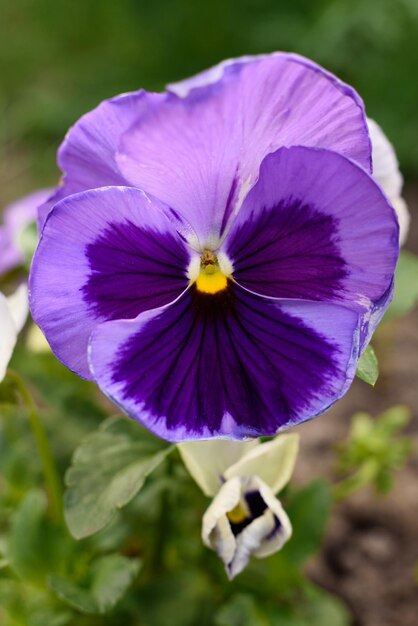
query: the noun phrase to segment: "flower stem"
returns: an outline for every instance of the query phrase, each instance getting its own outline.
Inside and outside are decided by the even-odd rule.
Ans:
[[[8,368],[7,376],[19,393],[22,401],[27,411],[28,419],[36,445],[41,464],[44,477],[46,490],[48,495],[50,513],[53,520],[59,524],[62,520],[62,490],[60,480],[56,466],[55,460],[50,447],[49,442],[36,406],[31,394],[23,379],[14,371]]]

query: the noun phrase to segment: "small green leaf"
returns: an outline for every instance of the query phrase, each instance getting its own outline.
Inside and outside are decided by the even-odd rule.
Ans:
[[[66,477],[67,490],[64,498],[65,517],[70,531],[75,538],[80,539],[96,533],[107,525],[113,518],[117,510],[126,505],[139,491],[148,475],[162,462],[173,447],[155,437],[135,423],[123,418],[112,418],[104,423],[100,429],[87,437],[76,451]]]
[[[67,626],[69,623],[74,624],[73,618],[74,616],[73,611],[68,610],[67,607],[57,606],[57,603],[51,604],[51,595],[49,591],[41,589],[37,586],[15,579],[9,579],[0,577],[0,622],[2,626]]]
[[[43,554],[42,533],[41,523],[46,509],[46,500],[44,494],[39,491],[31,491],[24,499],[14,515],[12,519],[11,527],[7,549],[7,555],[11,567],[19,577],[32,581],[39,582],[45,574]]]
[[[20,578],[43,585],[49,572],[58,572],[65,569],[73,549],[74,543],[64,526],[58,526],[49,521],[46,515],[47,503],[44,493],[37,490],[31,490],[25,497],[13,516],[6,549],[6,556],[12,569]]]
[[[48,580],[50,589],[54,591],[56,595],[69,605],[86,614],[102,614],[111,610],[124,595],[140,568],[140,561],[136,559],[130,559],[118,554],[112,554],[96,559],[92,564],[87,576],[87,584],[82,586],[59,576],[51,575]]]
[[[330,488],[324,480],[315,480],[302,489],[292,492],[284,505],[293,527],[292,537],[282,550],[282,555],[292,563],[298,565],[302,563],[319,549],[324,535],[330,511],[331,499]]]
[[[55,592],[57,596],[67,604],[76,609],[84,613],[93,614],[98,612],[98,606],[94,599],[87,590],[82,589],[75,584],[59,576],[51,575],[48,580],[50,589]]]
[[[363,412],[357,413],[352,417],[350,433],[346,441],[338,446],[337,470],[344,478],[334,486],[334,498],[343,499],[366,485],[371,484],[380,492],[387,492],[392,485],[396,470],[402,467],[411,451],[411,443],[409,438],[398,436],[410,419],[410,410],[406,407],[399,405],[390,408],[380,415],[374,418]]]
[[[398,262],[395,275],[395,287],[393,300],[384,318],[386,320],[404,315],[414,308],[418,303],[418,257],[412,253],[402,249]]]
[[[357,365],[356,375],[362,380],[372,386],[374,386],[378,378],[379,373],[377,357],[372,346],[368,345],[362,356],[360,358]]]
[[[215,616],[215,622],[216,626],[270,626],[266,616],[261,613],[261,607],[257,606],[255,598],[247,594],[237,593],[230,598],[228,602],[221,607],[217,612]]]
[[[346,607],[340,599],[332,595],[320,588],[308,583],[305,588],[305,599],[301,607],[303,613],[306,620],[306,624],[310,626],[322,626],[326,625],[339,626],[348,626],[353,622],[349,613]]]
[[[92,581],[91,592],[101,613],[109,611],[123,596],[141,567],[139,559],[129,559],[119,554],[112,554],[101,557],[93,563],[91,571]]]

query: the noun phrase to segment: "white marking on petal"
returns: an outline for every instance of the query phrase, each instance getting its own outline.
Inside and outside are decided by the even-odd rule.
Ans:
[[[358,305],[362,307],[366,310],[368,310],[373,306],[373,302],[368,297],[363,295],[364,294],[357,294],[355,301]]]
[[[220,252],[217,256],[220,269],[222,273],[226,276],[230,276],[233,272],[233,266],[231,261],[228,257],[224,252]]]
[[[188,269],[187,276],[191,282],[192,282],[196,281],[199,275],[200,271],[200,267],[201,259],[200,255],[195,255],[197,256],[193,256],[190,262]]]

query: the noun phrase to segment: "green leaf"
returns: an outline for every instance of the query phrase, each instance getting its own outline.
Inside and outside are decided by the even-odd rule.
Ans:
[[[67,607],[57,606],[56,602],[51,606],[51,595],[49,591],[42,590],[31,584],[26,584],[20,580],[0,578],[0,620],[1,626],[66,626],[69,622],[74,623],[72,619],[74,617],[73,612],[67,609]]]
[[[67,490],[64,498],[65,517],[71,533],[77,539],[84,538],[101,530],[114,518],[116,511],[127,504],[141,488],[146,478],[165,458],[174,447],[156,438],[136,423],[123,418],[112,418],[104,423],[100,429],[87,437],[76,451],[66,477]]]
[[[211,613],[215,598],[217,594],[217,589],[211,586],[211,581],[201,564],[199,568],[194,568],[192,563],[188,561],[187,568],[178,563],[177,568],[170,571],[164,571],[148,579],[148,583],[134,591],[141,613],[141,625],[154,626],[173,626],[173,624],[181,624],[181,626],[213,626],[213,620],[208,618],[207,612]]]
[[[34,489],[25,496],[12,519],[6,550],[6,556],[12,569],[20,578],[43,585],[47,574],[52,571],[57,572],[64,570],[69,560],[74,544],[66,529],[51,523],[46,517],[47,503],[44,493]]]
[[[334,486],[334,498],[343,499],[366,485],[371,484],[380,492],[387,492],[392,485],[395,473],[405,462],[411,451],[411,441],[406,437],[398,436],[410,419],[410,410],[406,407],[399,405],[390,408],[379,416],[373,418],[366,413],[362,412],[354,414],[351,421],[351,427],[348,439],[338,446],[337,470],[344,478]]]
[[[98,605],[88,591],[79,587],[75,584],[59,576],[51,575],[48,580],[50,589],[55,592],[57,596],[67,604],[76,609],[84,613],[93,614],[98,612]]]
[[[92,583],[91,588],[91,592],[101,613],[109,611],[123,596],[141,567],[139,559],[130,559],[118,554],[112,554],[101,557],[94,562],[91,569]]]
[[[305,600],[302,605],[301,608],[305,618],[307,626],[322,626],[326,625],[339,626],[349,626],[352,622],[349,612],[344,604],[338,598],[333,596],[320,588],[308,583],[305,588]]]
[[[45,563],[43,551],[43,543],[42,520],[46,510],[46,499],[43,493],[39,491],[31,491],[24,499],[14,515],[12,520],[7,549],[7,556],[11,567],[19,577],[36,582],[40,582],[45,575]]]
[[[84,587],[66,579],[60,576],[51,575],[48,580],[50,589],[54,591],[58,597],[69,605],[86,614],[106,613],[111,610],[124,595],[140,568],[140,561],[136,559],[130,559],[118,554],[112,554],[96,559],[91,566],[87,578],[87,583]]]
[[[284,505],[293,527],[293,535],[280,553],[293,564],[299,565],[312,555],[319,550],[325,531],[330,512],[331,498],[329,485],[324,480],[315,480],[300,490],[290,493],[288,501]]]
[[[215,616],[215,622],[216,626],[269,626],[269,622],[265,616],[261,614],[260,610],[254,597],[243,593],[239,593],[232,596],[230,600],[218,610]]]
[[[395,287],[393,300],[385,316],[385,320],[391,319],[404,315],[414,308],[418,303],[418,256],[406,250],[402,250],[398,262],[395,275]]]
[[[356,376],[365,382],[373,386],[374,386],[378,378],[379,373],[377,357],[372,346],[368,345],[362,356],[360,358],[357,365]]]

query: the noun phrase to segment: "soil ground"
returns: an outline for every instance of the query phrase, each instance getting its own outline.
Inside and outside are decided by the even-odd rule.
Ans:
[[[295,479],[306,482],[314,475],[332,477],[335,457],[333,446],[347,436],[351,416],[357,411],[365,410],[374,416],[395,404],[404,404],[412,410],[412,418],[407,431],[414,443],[414,450],[405,468],[398,473],[395,485],[388,496],[376,496],[372,490],[363,490],[336,508],[331,520],[322,552],[308,567],[308,574],[313,580],[342,598],[350,609],[354,617],[353,626],[418,626],[418,309],[402,319],[385,324],[379,329],[374,342],[380,365],[380,377],[374,389],[359,380],[355,381],[349,393],[326,414],[319,419],[300,426],[301,447]],[[418,185],[409,185],[405,194],[413,217],[410,233],[405,248],[418,253]]]

